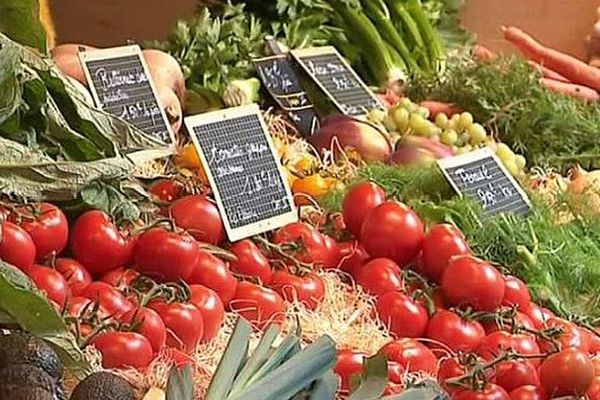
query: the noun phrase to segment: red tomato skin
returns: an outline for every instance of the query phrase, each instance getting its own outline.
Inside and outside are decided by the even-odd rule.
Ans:
[[[384,202],[386,198],[386,194],[384,190],[376,184],[369,182],[364,182],[356,185],[349,190],[344,199],[342,206],[342,216],[347,228],[354,236],[358,237],[361,231],[362,225],[368,213],[373,209]]]
[[[533,336],[526,334],[513,334],[503,331],[496,331],[498,332],[493,332],[484,337],[479,346],[477,352],[483,359],[488,361],[491,360],[506,350],[511,349],[520,354],[527,355],[534,355],[540,353],[540,349]],[[531,361],[535,366],[539,365],[539,360],[533,358]]]
[[[297,300],[310,310],[314,310],[323,300],[325,293],[325,287],[321,278],[314,274],[310,273],[301,277],[289,273],[285,271],[280,270],[274,272],[272,276],[270,287],[282,296],[288,302],[293,302]]]
[[[504,297],[505,287],[504,281],[501,273],[495,268],[489,264],[481,260],[471,256],[461,256],[452,259],[448,264],[443,274],[441,284],[445,297],[449,304],[458,305],[470,306],[479,311],[493,311],[500,305]]]
[[[118,316],[131,310],[133,307],[132,303],[126,299],[124,295],[115,288],[104,282],[96,281],[88,285],[80,294],[83,297],[90,299],[98,304],[111,315]]]
[[[441,385],[444,390],[451,395],[458,390],[460,390],[460,387],[447,383],[447,381],[460,376],[464,375],[466,372],[466,368],[459,362],[457,358],[451,357],[453,358],[445,358],[440,362],[439,367],[437,378]]]
[[[368,293],[375,296],[379,296],[391,291],[398,291],[403,289],[403,282],[400,267],[392,260],[384,258],[377,258],[368,262],[361,268],[356,277],[356,282]]]
[[[560,345],[561,349],[574,348],[587,352],[589,351],[589,347],[587,339],[579,328],[573,324],[563,319],[555,317],[552,317],[547,320],[546,325],[548,327],[553,327],[562,328],[563,332],[557,339]],[[539,349],[544,352],[550,352],[554,350],[553,344],[549,341],[543,340],[542,338],[538,338]]]
[[[505,276],[505,294],[501,305],[508,306],[517,306],[521,310],[527,308],[531,302],[529,290],[523,281],[516,277],[508,275],[510,276]]]
[[[252,241],[247,239],[234,243],[229,250],[237,257],[237,260],[230,263],[230,269],[235,273],[240,275],[258,278],[263,285],[267,285],[270,283],[272,272],[268,259]]]
[[[600,337],[596,334],[590,330],[583,328],[579,328],[581,332],[581,333],[587,336],[588,348],[590,354],[597,354],[600,350]],[[598,331],[597,329],[594,331]]]
[[[535,329],[543,329],[546,323],[547,319],[541,308],[532,301],[529,305],[521,310],[524,314],[528,316],[533,324]]]
[[[142,307],[142,308],[130,310],[119,318],[121,322],[137,327],[136,331],[148,339],[151,345],[153,352],[157,353],[163,348],[165,347],[167,335],[166,327],[162,319],[157,312],[149,308]]]
[[[454,351],[473,351],[478,347],[485,336],[484,330],[480,323],[476,321],[467,321],[463,319],[458,315],[452,312],[444,310],[439,310],[430,319],[426,331],[426,337],[441,342],[445,344]]]
[[[208,342],[217,336],[224,320],[224,306],[218,294],[213,290],[201,285],[189,285],[190,295],[189,303],[193,305],[202,313],[204,330],[202,340],[202,342]]]
[[[344,242],[338,244],[341,254],[340,269],[355,278],[357,277],[359,272],[369,259],[370,257],[364,248],[356,241]]]
[[[101,211],[93,210],[82,214],[76,221],[71,233],[71,249],[76,260],[86,267],[92,276],[101,276],[115,269],[124,265],[131,257],[131,249],[128,243],[128,239],[118,229],[112,222],[109,216]]]
[[[281,324],[285,318],[285,306],[283,298],[276,292],[271,289],[259,286],[249,282],[239,282],[234,297],[229,304],[230,309],[240,315],[254,325],[257,329],[262,330],[270,323]]]
[[[527,385],[539,386],[540,383],[537,371],[533,363],[528,360],[513,360],[502,362],[495,367],[495,383],[503,388],[508,392],[510,392],[519,387]]]
[[[38,289],[46,294],[47,297],[62,307],[66,304],[71,295],[71,292],[67,282],[63,276],[54,269],[39,265],[34,265],[29,271],[28,275]]]
[[[112,271],[102,277],[100,281],[107,283],[112,286],[120,290],[123,290],[127,288],[131,287],[132,283],[140,276],[139,272],[135,270],[123,267]]]
[[[364,370],[364,360],[367,356],[366,354],[358,351],[350,350],[338,350],[338,357],[333,372],[341,378],[340,393],[347,394],[350,389],[351,378],[353,375],[362,374]]]
[[[135,257],[136,267],[141,273],[155,278],[162,281],[168,281],[177,282],[181,280],[187,280],[191,275],[198,262],[199,256],[199,250],[197,242],[190,236],[185,233],[172,232],[162,227],[156,227],[148,230],[141,234],[137,241],[135,248]]]
[[[487,334],[498,331],[513,332],[513,323],[510,321],[491,321],[482,323],[482,327],[483,326]],[[518,327],[522,327],[531,330],[535,330],[533,323],[529,317],[519,311],[517,311],[514,317],[514,324]]]
[[[402,267],[415,259],[421,249],[424,235],[424,226],[417,214],[407,206],[401,203],[387,201],[381,204],[369,212],[364,221],[361,231],[360,240],[368,254],[372,257],[382,257],[389,258]]]
[[[82,264],[73,259],[67,258],[57,258],[54,264],[55,268],[66,280],[71,290],[72,296],[78,296],[92,281],[92,277]]]
[[[595,376],[593,379],[591,384],[586,393],[586,396],[588,400],[600,400],[600,376]]]
[[[152,347],[148,339],[139,333],[131,332],[105,332],[93,339],[91,344],[99,350],[102,355],[102,364],[104,368],[123,368],[128,367],[139,368],[143,368],[149,365],[153,358]]]
[[[511,391],[509,395],[511,400],[548,400],[548,398],[543,391],[543,389],[537,386],[528,385],[522,386]]]
[[[322,234],[322,235],[326,250],[326,254],[325,261],[322,268],[329,269],[335,269],[339,268],[342,257],[341,249],[335,239],[328,235]]]
[[[388,328],[395,338],[419,338],[424,336],[427,326],[429,318],[426,308],[419,302],[404,293],[392,291],[379,296],[376,303],[376,308],[380,319]]]
[[[0,259],[20,269],[26,273],[33,265],[35,261],[36,251],[35,245],[30,235],[21,227],[11,222],[4,222],[0,224]]]
[[[480,390],[468,390],[466,389],[457,391],[453,396],[453,400],[510,400],[508,393],[501,387],[490,382],[484,389]]]
[[[17,207],[18,214],[12,213],[9,219],[20,226],[29,233],[36,247],[36,260],[41,261],[53,254],[57,255],[61,253],[67,245],[69,236],[68,222],[66,217],[62,211],[54,205],[49,203],[41,203],[32,206],[33,210],[30,206]]]
[[[162,319],[167,329],[166,345],[189,353],[193,352],[198,344],[202,340],[204,332],[203,317],[202,313],[196,307],[191,304],[183,303],[166,303],[162,301],[150,302],[149,307],[156,311]]]
[[[443,272],[451,258],[457,256],[470,254],[470,250],[462,233],[455,226],[448,224],[439,224],[432,227],[425,236],[423,242],[422,257],[423,269],[422,273],[436,283],[440,282]]]
[[[317,267],[322,267],[328,260],[328,250],[323,237],[318,230],[307,224],[302,222],[295,222],[287,225],[277,230],[273,236],[273,243],[285,246],[295,244],[300,248],[297,250],[289,250],[288,253],[300,261],[309,264],[313,264]]]
[[[90,299],[80,296],[72,296],[69,300],[66,310],[67,314],[72,317],[82,319],[90,318],[95,307],[95,303]],[[100,320],[109,318],[110,314],[106,310],[99,306],[97,312],[96,317]]]
[[[387,355],[389,360],[400,364],[407,372],[425,372],[431,374],[437,374],[438,361],[432,351],[424,345],[413,339],[404,338],[390,342],[383,347],[382,351]]]
[[[149,188],[149,193],[153,195],[160,200],[167,202],[171,202],[178,199],[183,195],[185,190],[185,186],[180,182],[176,180],[172,179],[163,179],[152,184]]]
[[[170,214],[175,221],[176,225],[189,232],[198,241],[215,245],[219,244],[224,240],[225,234],[224,225],[216,205],[204,196],[200,195],[194,195],[185,197],[175,201],[171,206],[169,210]]]
[[[237,279],[233,275],[224,261],[203,250],[199,250],[199,255],[197,263],[187,281],[190,284],[196,284],[205,286],[215,291],[219,296],[224,305],[229,303],[234,297],[238,283]]]
[[[569,348],[551,355],[543,361],[539,370],[541,384],[545,391],[551,398],[563,396],[579,396],[585,394],[589,389],[592,383],[594,376],[594,365],[588,356],[583,352],[577,349]]]

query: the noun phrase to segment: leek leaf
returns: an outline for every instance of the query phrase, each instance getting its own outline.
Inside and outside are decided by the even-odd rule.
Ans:
[[[384,391],[388,381],[387,357],[384,353],[380,353],[366,359],[364,363],[364,372],[360,386],[348,397],[348,400],[372,400],[379,399]]]

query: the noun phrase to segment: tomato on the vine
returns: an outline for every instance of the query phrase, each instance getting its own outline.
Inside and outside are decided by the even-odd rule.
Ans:
[[[587,338],[579,328],[572,323],[563,319],[556,317],[551,317],[546,322],[545,328],[559,328],[561,331],[556,339],[561,350],[569,348],[575,348],[588,353],[589,346]],[[550,352],[556,348],[551,340],[546,340],[542,338],[538,338],[538,342],[540,350],[546,352]]]
[[[503,277],[501,273],[487,262],[471,256],[460,256],[451,259],[446,267],[442,276],[441,285],[445,297],[449,304],[460,306],[468,306],[480,311],[493,311],[500,305],[504,297],[505,289],[505,285]]]
[[[61,307],[65,305],[71,294],[71,291],[67,282],[63,276],[54,269],[39,265],[35,265],[29,270],[28,275],[39,290],[45,293],[48,298],[56,303]]]
[[[194,195],[185,197],[175,201],[170,207],[169,212],[177,226],[184,229],[192,235],[198,241],[217,245],[223,241],[225,236],[224,226],[218,208],[214,203],[204,196],[200,195]]]
[[[510,349],[521,355],[535,355],[540,353],[540,349],[533,335],[517,333],[514,334],[503,331],[497,331],[489,334],[483,338],[476,352],[485,360],[491,360]],[[533,358],[532,362],[535,366],[539,364],[539,360]]]
[[[218,294],[213,290],[201,285],[189,285],[190,297],[189,303],[193,305],[202,313],[204,330],[202,340],[202,342],[207,342],[217,336],[224,320],[224,306]]]
[[[548,398],[541,387],[537,386],[529,385],[525,385],[527,386],[522,386],[511,391],[509,395],[511,400],[547,400]]]
[[[483,389],[478,390],[468,389],[464,389],[456,391],[453,397],[453,400],[510,400],[508,393],[501,387],[492,383],[488,383]]]
[[[344,199],[342,207],[342,213],[345,224],[347,228],[354,236],[359,237],[363,223],[368,213],[373,209],[384,202],[386,198],[386,194],[384,190],[376,184],[369,182],[363,182],[356,185],[349,190]]]
[[[467,321],[451,311],[439,310],[430,319],[426,331],[426,336],[431,339],[438,341],[444,344],[454,351],[465,351],[463,352],[473,351],[478,347],[485,336],[484,330],[480,323],[476,321]]]
[[[157,312],[149,308],[141,307],[143,308],[133,309],[118,318],[120,321],[131,326],[135,331],[146,337],[149,341],[154,352],[158,352],[165,346],[167,335],[166,327],[162,319]]]
[[[344,242],[338,244],[341,254],[340,269],[355,278],[357,277],[360,270],[370,258],[365,249],[356,241]]]
[[[505,293],[504,298],[502,301],[502,305],[507,306],[518,306],[519,310],[522,310],[528,308],[531,302],[529,290],[523,281],[518,278],[514,276],[509,275],[504,277],[505,281]]]
[[[133,283],[140,275],[138,271],[130,269],[123,267],[112,271],[102,277],[100,280],[107,283],[116,288],[120,290],[124,290],[130,287]]]
[[[369,255],[373,257],[388,257],[402,267],[414,260],[421,249],[424,235],[424,226],[417,214],[407,206],[401,203],[389,201],[381,204],[370,211],[367,215],[361,228],[360,241]]]
[[[231,246],[230,251],[237,257],[236,261],[231,262],[230,267],[234,273],[245,276],[258,278],[263,285],[268,285],[271,279],[272,271],[271,267],[267,258],[261,251],[257,245],[249,239],[246,239],[235,243]]]
[[[102,355],[102,364],[104,368],[122,368],[126,367],[143,368],[147,366],[153,359],[153,354],[152,347],[148,339],[139,333],[131,332],[106,332],[100,334],[92,340],[91,344],[98,349]]]
[[[184,232],[171,231],[163,227],[156,227],[143,232],[138,239],[135,248],[135,258],[136,268],[142,273],[163,281],[172,281],[177,282],[181,280],[187,280],[191,275],[198,262],[199,256],[199,252],[198,243],[191,236]]]
[[[317,274],[311,273],[302,276],[298,276],[282,270],[278,270],[273,273],[269,287],[270,287],[282,296],[286,301],[291,302],[297,300],[309,309],[313,310],[320,304],[324,297],[325,293],[325,286],[322,279]]]
[[[11,222],[4,222],[0,224],[0,259],[26,272],[32,267],[35,261],[36,253],[36,247],[30,235],[21,227]]]
[[[154,301],[149,304],[149,307],[156,311],[163,321],[167,329],[167,337],[166,342],[168,346],[189,352],[194,351],[199,342],[202,340],[204,332],[203,315],[195,306],[191,304],[175,302],[173,303],[168,303],[161,301]]]
[[[428,277],[434,282],[439,283],[443,273],[451,258],[457,256],[471,254],[463,234],[459,229],[452,225],[448,224],[439,224],[434,226],[426,233],[423,241],[422,256],[422,273]]]
[[[224,305],[227,305],[235,295],[238,282],[229,269],[227,264],[207,251],[199,250],[198,259],[197,263],[194,267],[191,274],[187,280],[188,284],[197,284],[205,286],[215,291],[221,299]]]
[[[382,351],[387,355],[389,360],[398,363],[408,372],[425,372],[434,375],[437,371],[438,363],[437,359],[431,350],[424,345],[413,339],[404,338],[390,342],[383,347]]]
[[[517,311],[512,319],[486,322],[481,323],[487,334],[498,331],[503,331],[512,332],[516,330],[524,328],[531,331],[535,329],[533,323],[529,317],[521,312]]]
[[[466,373],[466,368],[455,356],[450,358],[445,358],[440,362],[437,377],[438,381],[447,392],[450,394],[452,394],[461,388],[457,385],[453,385],[450,381],[454,378],[460,377]]]
[[[260,330],[264,328],[270,323],[282,323],[285,318],[285,306],[283,298],[276,292],[271,289],[267,288],[248,282],[239,282],[234,297],[229,304],[229,308],[250,322]]]
[[[183,195],[185,191],[185,187],[183,183],[174,179],[161,179],[150,186],[148,190],[150,194],[151,194],[160,200],[167,202],[171,202],[178,199]]]
[[[591,386],[594,376],[594,366],[587,354],[580,350],[573,348],[568,348],[557,353],[550,355],[543,361],[539,370],[540,381],[547,394],[549,394],[551,398],[563,396],[579,396],[585,394]]]
[[[79,262],[84,265],[90,274],[100,276],[126,264],[131,258],[132,249],[128,237],[115,226],[108,215],[101,211],[93,210],[85,213],[77,219],[71,233],[71,247],[75,259]]]
[[[323,267],[329,269],[334,269],[339,267],[342,257],[342,253],[339,245],[334,238],[326,234],[322,234],[323,240],[325,245],[326,251],[325,261],[324,262]]]
[[[429,319],[427,309],[418,301],[408,295],[401,292],[394,291],[390,291],[378,297],[376,307],[379,318],[388,328],[393,336],[397,338],[422,338],[425,333]]]
[[[133,308],[133,304],[119,291],[105,282],[97,281],[88,285],[80,294],[82,296],[92,300],[98,304],[111,315],[118,316],[127,312]]]
[[[73,295],[76,296],[80,294],[92,281],[91,275],[89,273],[82,264],[73,259],[67,258],[57,258],[54,263],[55,268],[66,280],[70,288]]]
[[[526,359],[522,360],[512,360],[499,363],[495,368],[495,383],[503,388],[508,392],[522,386],[529,385],[539,386],[540,383],[537,371],[535,365],[530,361]]]
[[[356,277],[356,281],[366,292],[376,296],[384,294],[391,291],[400,291],[403,287],[403,282],[401,268],[393,261],[386,258],[376,258],[366,263],[359,271]]]
[[[345,349],[338,351],[338,355],[336,363],[334,367],[334,373],[339,376],[341,381],[340,391],[343,395],[349,393],[352,376],[363,374],[364,368],[364,361],[367,356],[366,354],[358,351]]]
[[[277,230],[273,236],[273,243],[283,247],[284,251],[303,263],[312,264],[318,266],[322,266],[327,262],[328,252],[323,235],[315,228],[303,222],[295,222],[287,225]]]
[[[45,203],[27,205],[16,208],[9,218],[13,222],[21,226],[31,237],[36,247],[36,260],[41,261],[53,254],[56,255],[60,254],[66,246],[69,238],[69,231],[67,218],[59,208],[52,204],[43,202]]]
[[[531,301],[530,304],[519,311],[523,312],[526,316],[527,315],[533,324],[535,329],[542,329],[545,327],[547,319],[546,315],[543,311],[541,307]]]
[[[591,384],[586,393],[586,396],[587,400],[600,400],[600,376],[595,376],[593,379]]]

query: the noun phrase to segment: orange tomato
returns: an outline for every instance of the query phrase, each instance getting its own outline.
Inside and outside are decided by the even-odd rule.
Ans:
[[[303,194],[314,198],[318,198],[326,194],[334,188],[336,181],[334,178],[325,178],[318,174],[314,174],[303,178],[297,179],[292,186],[292,192],[295,194]],[[310,204],[310,201],[302,196],[298,196],[294,198],[297,205],[305,205]]]
[[[203,183],[208,184],[208,180],[207,176],[195,147],[191,142],[179,150],[176,159],[176,163],[181,166],[187,168],[196,170],[198,176]]]

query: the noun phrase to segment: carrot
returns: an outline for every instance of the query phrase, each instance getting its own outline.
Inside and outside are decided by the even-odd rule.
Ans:
[[[430,112],[430,117],[434,119],[437,114],[444,113],[449,116],[454,114],[462,112],[455,104],[447,103],[431,100],[420,101],[420,106],[427,108]]]
[[[541,82],[548,90],[584,100],[591,101],[598,101],[600,98],[600,94],[596,91],[586,86],[579,85],[575,84],[546,78],[542,78]]]
[[[566,78],[555,71],[543,66],[543,65],[537,63],[533,61],[529,60],[529,64],[535,69],[539,69],[542,74],[543,77],[546,78],[554,80],[569,83],[571,82]]]
[[[600,70],[591,67],[582,61],[576,58],[561,52],[544,46],[538,42],[532,37],[520,29],[515,27],[503,27],[504,35],[505,39],[516,45],[522,53],[530,59],[555,71],[569,80],[574,83],[590,87],[596,90],[600,90]]]
[[[492,59],[496,58],[497,55],[492,51],[484,46],[478,44],[474,46],[473,50],[473,54],[476,60],[483,61]]]

